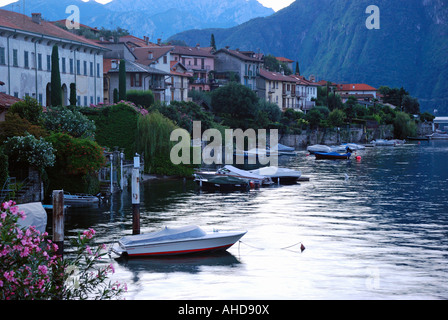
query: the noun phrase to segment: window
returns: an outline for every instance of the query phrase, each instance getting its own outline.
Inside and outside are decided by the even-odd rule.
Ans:
[[[163,57],[163,63],[166,64],[167,64],[167,57],[165,54]]]
[[[85,77],[87,74],[87,61],[83,61],[84,73]]]
[[[0,65],[5,65],[6,63],[5,53],[5,49],[4,47],[0,47]]]
[[[51,71],[51,55],[47,55],[47,71]]]
[[[90,76],[93,77],[94,75],[94,68],[93,70],[94,67],[93,62],[90,62]],[[92,103],[93,105],[93,102]]]
[[[80,106],[81,104],[81,96],[77,96],[77,105]]]
[[[84,106],[87,106],[87,96],[84,96]]]
[[[142,74],[134,73],[136,74],[131,74],[131,78],[130,76],[131,82],[131,87],[141,87],[142,85]]]
[[[92,96],[90,96],[90,103],[91,105],[94,104],[94,97]]]
[[[43,95],[41,94],[39,94],[38,97],[39,104],[42,105],[43,103]]]
[[[100,75],[100,65],[101,64],[97,63],[97,76],[99,79]]]
[[[19,93],[18,92],[14,92],[14,97],[18,98],[19,97]]]
[[[66,73],[66,59],[64,56],[61,60],[62,62],[62,66],[61,70],[62,68],[62,73]]]
[[[197,66],[197,58],[194,58],[194,65]]]
[[[24,51],[24,68],[29,68],[29,53],[28,51]]]
[[[38,70],[42,70],[42,55],[40,52],[38,55],[38,62],[37,60],[38,64]]]
[[[18,67],[18,51],[17,49],[13,49],[13,65],[14,67]]]
[[[74,63],[73,59],[70,59],[69,62],[69,66],[70,74],[73,74],[74,72],[74,65],[73,61]]]
[[[77,60],[76,71],[77,75],[80,75],[81,73],[80,60]]]

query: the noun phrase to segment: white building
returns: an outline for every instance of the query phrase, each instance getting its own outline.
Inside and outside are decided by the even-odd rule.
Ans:
[[[296,97],[296,104],[297,108],[305,112],[305,113],[314,107],[315,107],[315,101],[317,98],[317,90],[318,84],[306,79],[302,76],[298,75],[290,75],[291,78],[295,79],[296,83],[296,91],[295,89]]]
[[[40,13],[33,13],[31,17],[5,10],[0,10],[0,80],[6,84],[0,88],[2,92],[21,98],[28,95],[36,99],[44,106],[50,104],[51,72],[51,57],[53,45],[57,45],[59,50],[59,64],[64,105],[69,104],[70,84],[75,82],[76,86],[77,105],[88,105],[103,102],[103,54],[106,49],[94,42],[65,30],[49,22],[43,20]]]

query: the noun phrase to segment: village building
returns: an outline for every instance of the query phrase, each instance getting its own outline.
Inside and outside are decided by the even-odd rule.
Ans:
[[[187,72],[193,74],[189,84],[189,90],[204,91],[212,91],[212,71],[215,70],[215,57],[211,52],[211,48],[202,48],[198,45],[195,47],[178,46],[176,44],[171,52],[171,60],[181,62],[183,66],[187,68]]]
[[[260,72],[262,61],[257,54],[251,51],[247,51],[231,50],[227,47],[215,52],[215,78],[219,83],[224,84],[232,78],[232,77],[242,84],[255,91],[257,90],[257,78]]]
[[[365,84],[337,84],[335,93],[341,97],[343,104],[347,101],[350,96],[354,96],[359,102],[369,102],[374,100],[372,99],[377,99],[377,89],[369,85]]]
[[[74,34],[44,20],[40,13],[33,13],[31,17],[18,13],[4,10],[0,10],[0,80],[6,84],[0,88],[0,92],[20,98],[27,96],[33,97],[41,104],[45,106],[50,104],[51,62],[52,49],[54,45],[58,46],[60,75],[63,98],[62,105],[69,105],[70,83],[76,83],[77,105],[86,105],[103,102],[103,54],[107,49],[93,41]]]
[[[296,82],[294,78],[285,75],[281,73],[268,71],[263,69],[259,69],[259,76],[257,79],[257,91],[259,98],[264,99],[269,102],[277,104],[282,111],[289,108],[293,109],[297,109],[296,98]]]
[[[315,107],[315,101],[317,98],[317,89],[320,85],[307,79],[304,76],[296,75],[289,76],[295,80],[296,92],[296,104],[297,108],[305,113]]]
[[[151,66],[153,62],[159,60],[149,59],[148,48],[130,47],[129,43],[117,42],[101,42],[101,44],[110,50],[104,54],[104,87],[105,103],[113,103],[114,100],[113,95],[114,89],[119,89],[119,65],[121,60],[125,60],[126,78],[126,90],[151,90],[156,101],[169,102],[171,96],[165,83],[165,78],[170,76],[169,64],[165,71]],[[137,56],[136,50],[142,49]],[[143,56],[144,50],[146,51],[146,58]]]

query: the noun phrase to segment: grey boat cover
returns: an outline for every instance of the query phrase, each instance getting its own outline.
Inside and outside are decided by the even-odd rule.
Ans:
[[[170,228],[166,227],[160,231],[138,235],[126,236],[121,239],[120,242],[123,246],[128,247],[140,246],[157,242],[178,240],[190,238],[199,238],[204,236],[207,234],[201,228],[197,226],[192,225],[182,227]]]
[[[18,224],[22,227],[26,227],[35,226],[38,231],[42,233],[45,232],[47,223],[47,214],[41,202],[36,202],[34,203],[30,203],[17,205],[20,211],[24,211],[26,218],[25,220],[19,219]]]

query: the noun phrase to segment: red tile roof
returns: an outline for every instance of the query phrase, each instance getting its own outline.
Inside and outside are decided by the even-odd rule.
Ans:
[[[284,75],[281,73],[268,71],[260,68],[259,72],[260,76],[268,80],[276,81],[291,82],[296,82],[296,79],[286,75]]]
[[[215,54],[222,52],[223,52],[238,58],[241,60],[246,61],[260,62],[262,61],[258,58],[258,55],[251,51],[246,51],[232,50],[225,48],[223,49],[217,50]]]
[[[365,84],[341,84],[337,85],[337,90],[340,91],[377,91],[377,89],[369,85]]]
[[[150,64],[164,55],[166,55],[169,51],[173,50],[173,46],[166,46],[162,47],[158,46],[154,46],[152,47],[146,47],[134,48],[133,54],[136,56],[137,60],[136,59],[137,62],[145,65],[149,65]],[[150,53],[152,53],[152,59],[148,58]]]
[[[204,49],[199,47],[193,47],[179,46],[175,45],[173,50],[172,53],[173,54],[181,55],[192,56],[208,57],[212,58],[215,56],[208,49]]]
[[[0,108],[8,108],[15,103],[19,101],[21,101],[21,99],[15,97],[7,94],[5,93],[1,93],[0,91]]]
[[[88,45],[97,47],[102,49],[102,47],[92,40],[87,39],[81,36],[76,35],[55,25],[52,23],[41,19],[41,23],[39,24],[33,21],[32,18],[19,13],[14,12],[0,9],[0,27],[5,27],[48,36],[79,42]]]
[[[283,62],[291,63],[294,62],[294,61],[284,57],[276,57],[277,60]]]

